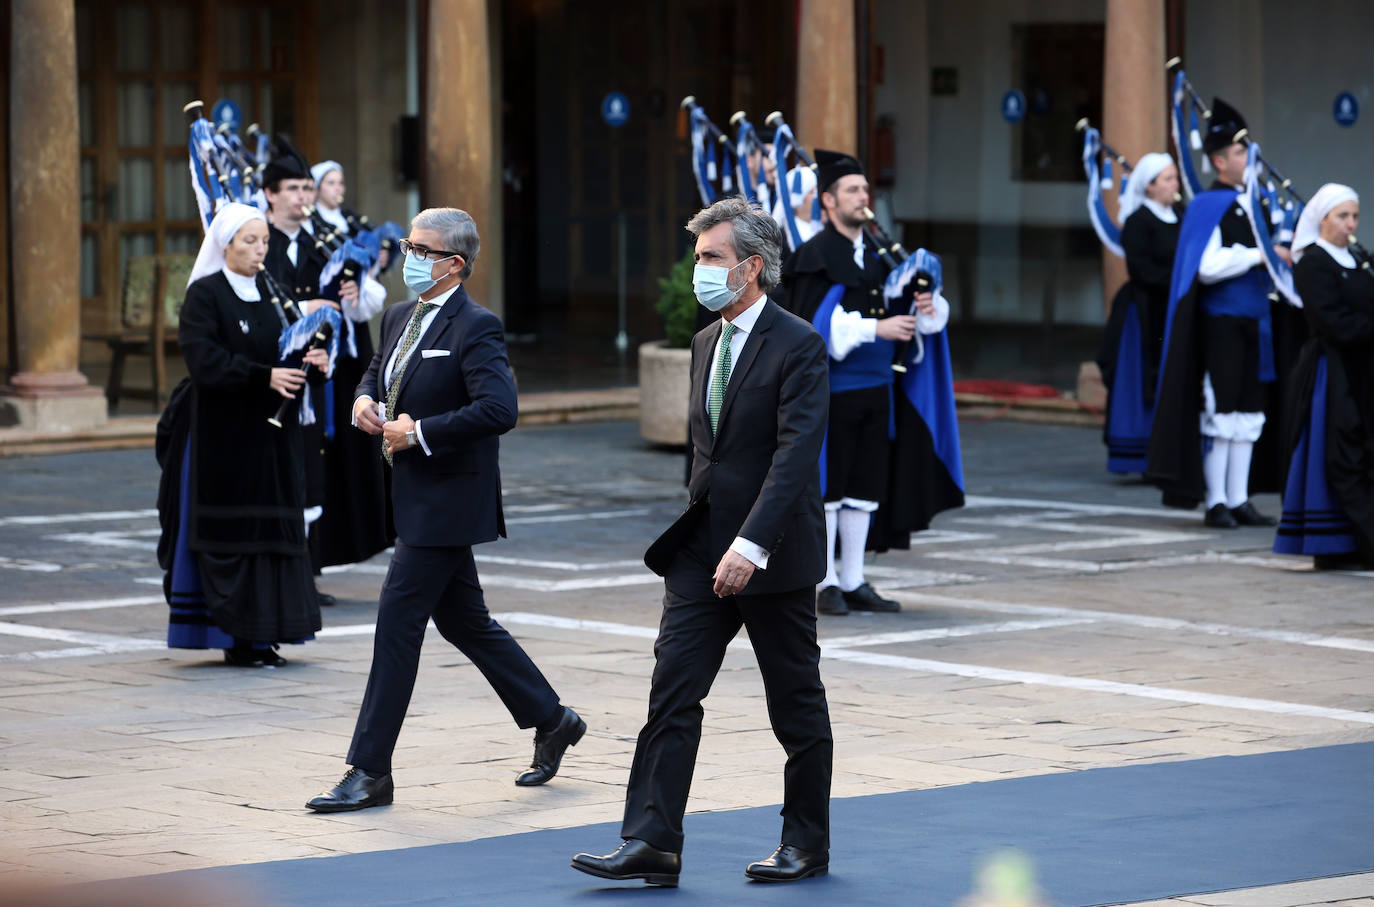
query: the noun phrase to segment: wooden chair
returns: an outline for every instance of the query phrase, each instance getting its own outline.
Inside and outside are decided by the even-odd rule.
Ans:
[[[128,261],[122,300],[122,330],[82,335],[84,339],[105,342],[112,352],[107,389],[108,405],[113,409],[122,397],[151,400],[159,410],[168,396],[166,354],[176,350],[179,311],[188,277],[194,265],[195,256],[184,252],[132,257]],[[130,356],[146,356],[150,358],[151,387],[126,388],[123,383],[126,359]]]

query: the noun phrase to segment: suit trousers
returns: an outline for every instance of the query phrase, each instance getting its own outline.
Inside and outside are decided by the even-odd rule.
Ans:
[[[743,625],[747,630],[763,680],[771,725],[786,754],[782,841],[809,851],[827,851],[833,744],[825,692],[820,678],[814,586],[775,594],[716,597],[710,589],[715,566],[706,555],[704,520],[668,571],[646,722],[639,735],[629,779],[621,837],[641,839],[657,849],[681,853],[684,838],[682,825],[701,734],[702,705],[723,662],[727,646]]]
[[[484,601],[470,547],[412,547],[398,541],[381,591],[371,671],[346,762],[370,772],[390,772],[392,754],[411,698],[427,624],[432,617],[438,631],[480,670],[521,729],[532,727],[551,717],[559,706],[559,698],[538,668],[508,632],[491,618]]]

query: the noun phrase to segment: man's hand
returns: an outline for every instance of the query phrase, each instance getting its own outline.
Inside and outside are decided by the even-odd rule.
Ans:
[[[382,427],[383,438],[393,455],[407,449],[411,446],[407,438],[407,432],[415,430],[415,421],[406,414],[402,413],[393,421],[385,422]]]
[[[340,285],[340,302],[351,304],[356,303],[359,293],[357,281],[349,280],[343,281]]]
[[[919,312],[924,315],[930,316],[935,314],[935,305],[933,301],[934,296],[933,292],[918,292],[913,294],[916,306]]]
[[[895,341],[906,341],[912,339],[915,333],[916,321],[915,316],[899,315],[878,320],[876,328],[876,336],[880,339]]]
[[[371,435],[379,435],[383,433],[385,422],[381,417],[377,403],[368,397],[364,396],[355,401],[353,416],[358,428]]]
[[[1276,245],[1273,248],[1280,259],[1290,266],[1293,264],[1291,249],[1282,246]]]
[[[739,593],[749,581],[755,569],[755,565],[746,558],[734,550],[727,550],[721,560],[714,574],[714,591],[717,596],[722,598]]]
[[[303,358],[303,364],[313,365],[322,372],[328,368],[329,364],[329,354],[327,350],[323,349],[310,349],[305,354]]]

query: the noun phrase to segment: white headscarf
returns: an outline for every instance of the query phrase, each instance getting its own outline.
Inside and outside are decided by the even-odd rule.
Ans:
[[[257,207],[240,203],[230,203],[225,205],[216,213],[204,238],[187,285],[201,278],[220,271],[225,265],[224,249],[244,225],[254,219],[266,221],[264,215]]]
[[[802,204],[807,194],[817,186],[817,179],[815,171],[805,166],[797,166],[788,171],[786,175],[786,184],[791,205],[794,209]]]
[[[1320,188],[1305,206],[1296,226],[1291,247],[1292,256],[1294,263],[1300,260],[1306,249],[1320,238],[1320,223],[1336,206],[1349,201],[1360,202],[1357,194],[1351,187],[1341,184],[1327,183]]]
[[[1147,186],[1168,166],[1174,163],[1173,158],[1167,153],[1151,152],[1142,156],[1130,173],[1125,191],[1119,199],[1117,221],[1122,224],[1145,202]]]
[[[342,167],[338,162],[331,160],[327,160],[316,164],[309,169],[314,182],[318,185],[326,174],[332,170],[339,170],[342,174]]]

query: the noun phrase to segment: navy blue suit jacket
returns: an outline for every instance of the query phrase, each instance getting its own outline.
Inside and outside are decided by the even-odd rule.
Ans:
[[[515,426],[518,412],[515,382],[509,366],[501,321],[495,314],[472,301],[461,284],[444,303],[412,352],[401,381],[396,411],[385,414],[389,420],[403,413],[418,421],[432,456],[418,446],[396,453],[392,470],[392,510],[397,535],[404,544],[413,547],[468,546],[506,536],[501,499],[499,464],[499,436]],[[381,341],[355,394],[383,402],[387,396],[382,384],[386,366],[404,331],[418,300],[389,306],[381,318]]]

